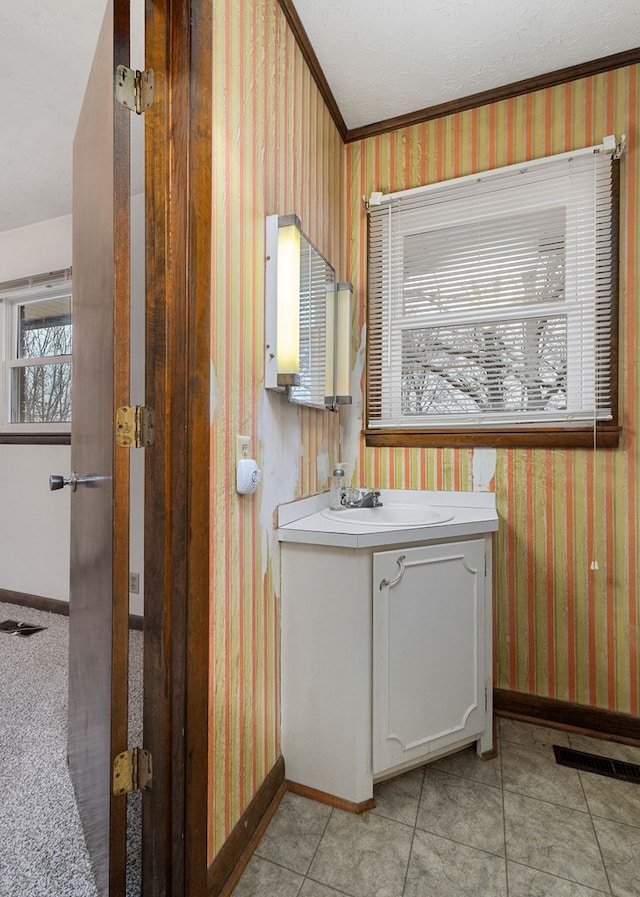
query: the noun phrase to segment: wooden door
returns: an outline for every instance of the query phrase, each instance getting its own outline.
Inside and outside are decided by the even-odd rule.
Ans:
[[[200,897],[207,889],[207,799],[209,540],[209,323],[211,256],[211,0],[156,0],[146,4],[146,65],[155,70],[155,102],[146,115],[146,403],[156,411],[155,447],[145,450],[145,541],[144,746],[153,754],[153,787],[143,795],[143,894],[147,897]],[[128,648],[128,524],[129,450],[114,447],[114,409],[128,403],[129,285],[128,115],[113,99],[114,66],[128,61],[129,1],[110,0],[74,145],[74,422],[72,430],[72,468],[79,477],[92,477],[78,486],[72,497],[72,574],[71,581],[69,762],[84,829],[101,895],[125,897],[126,802],[111,794],[112,758],[127,747],[126,719]]]
[[[75,137],[73,153],[73,298],[74,306],[72,470],[80,480],[71,497],[71,545],[68,761],[84,831],[100,894],[119,897],[125,893],[126,797],[112,797],[111,776],[112,758],[127,748],[129,487],[129,450],[114,446],[114,409],[128,402],[129,375],[129,113],[114,100],[114,66],[129,63],[129,1],[109,0]]]

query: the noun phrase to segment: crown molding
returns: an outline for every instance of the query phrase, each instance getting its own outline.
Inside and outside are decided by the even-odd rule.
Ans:
[[[515,97],[627,66],[640,62],[640,47],[577,65],[568,67],[481,92],[360,127],[348,130],[344,143],[354,142],[446,116]]]
[[[313,48],[292,0],[278,0],[280,6],[325,103],[344,142],[351,143],[449,115],[463,112],[475,108],[620,68],[640,62],[640,47],[614,54],[576,65],[567,67],[491,89],[356,128],[348,129]]]

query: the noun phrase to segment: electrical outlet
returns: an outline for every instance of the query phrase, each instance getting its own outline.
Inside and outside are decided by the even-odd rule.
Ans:
[[[250,437],[239,435],[236,438],[236,452],[237,460],[248,459],[250,458],[250,452],[251,442]]]
[[[140,588],[140,573],[129,573],[129,592],[135,594],[139,594]]]

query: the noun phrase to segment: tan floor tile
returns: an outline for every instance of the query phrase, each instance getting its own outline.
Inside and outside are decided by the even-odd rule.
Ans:
[[[608,820],[594,818],[594,825],[614,897],[638,897],[640,893],[640,827],[629,826]]]
[[[502,772],[504,789],[538,799],[583,811],[588,810],[579,775],[576,770],[557,764],[551,746],[527,745],[504,741],[502,747]]]
[[[374,788],[374,798],[376,802],[376,808],[372,812],[378,815],[413,826],[415,825],[424,774],[424,766],[378,784]]]
[[[306,879],[300,892],[299,897],[348,897],[348,895],[334,889],[318,883],[310,879]]]
[[[584,790],[590,812],[594,815],[627,824],[640,826],[640,785],[611,778],[592,773],[580,772],[580,777]]]
[[[241,878],[233,892],[233,897],[297,897],[304,879],[299,875],[254,855],[245,869]]]
[[[308,870],[332,811],[330,807],[289,792],[284,796],[257,848],[256,854],[266,859],[304,875]]]
[[[522,795],[504,792],[507,859],[605,892],[608,888],[607,878],[589,814],[537,800]]]
[[[541,747],[546,747],[556,744],[568,747],[569,741],[568,732],[544,726],[540,726],[506,718],[499,718],[500,736],[502,740],[524,745],[535,745]]]
[[[507,891],[505,860],[501,858],[416,829],[409,866],[404,897],[506,897]]]
[[[640,765],[640,747],[637,747],[603,739],[599,739],[571,733],[570,738],[570,744],[573,749]]]
[[[463,844],[502,856],[505,852],[503,809],[503,798],[501,789],[432,770],[426,770],[417,822],[418,828]]]
[[[309,876],[319,882],[357,897],[402,897],[404,881],[413,837],[413,828],[372,814],[360,817],[334,810],[309,871]]]
[[[509,897],[602,897],[603,892],[524,866],[513,863],[507,863],[507,876],[509,891]]]

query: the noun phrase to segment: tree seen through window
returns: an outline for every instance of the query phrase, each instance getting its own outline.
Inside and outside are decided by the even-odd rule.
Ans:
[[[17,306],[17,364],[12,370],[12,421],[22,423],[57,423],[71,421],[71,362],[72,342],[71,295],[48,300],[24,303]]]

